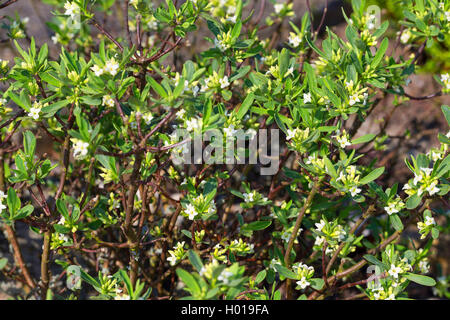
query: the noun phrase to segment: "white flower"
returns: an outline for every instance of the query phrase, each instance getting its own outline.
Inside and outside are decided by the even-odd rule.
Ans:
[[[245,193],[243,194],[244,198],[244,201],[247,203],[253,202],[254,200],[254,193],[252,192],[250,193]]]
[[[1,214],[3,210],[7,208],[6,207],[3,203],[0,202],[0,212]]]
[[[151,122],[153,118],[153,115],[151,113],[147,113],[143,115],[143,118],[146,124],[149,125],[150,125]]]
[[[443,155],[439,152],[432,150],[429,153],[429,155],[433,161],[437,161],[441,159],[442,159]]]
[[[420,173],[418,176],[416,173],[413,181],[414,185],[417,185],[419,181],[420,182],[423,178],[423,177]]]
[[[217,279],[220,281],[224,282],[224,284],[228,284],[229,282],[229,278],[233,276],[233,273],[229,271],[224,270]]]
[[[88,143],[78,139],[72,139],[74,152],[73,150],[73,155],[76,160],[80,160],[86,157],[88,150],[89,145]]]
[[[236,134],[237,130],[235,129],[233,125],[231,125],[223,129],[226,135],[226,136],[231,137],[232,137]]]
[[[65,224],[65,220],[64,216],[61,216],[61,217],[58,222],[59,225],[64,225]]]
[[[430,269],[430,267],[427,261],[425,260],[421,260],[418,265],[418,266],[422,273],[428,273]]]
[[[8,101],[4,98],[0,98],[0,106],[5,105],[7,102]]]
[[[304,289],[310,285],[310,282],[307,281],[305,277],[302,277],[298,282],[297,280],[296,284],[301,287],[301,289]]]
[[[280,14],[280,13],[283,9],[285,5],[284,3],[277,3],[275,4],[274,5],[274,9],[276,14]]]
[[[107,95],[105,95],[104,97],[103,95],[102,104],[105,106],[112,108],[115,106],[115,103],[111,96]]]
[[[276,270],[275,266],[277,265],[281,265],[281,264],[278,260],[273,258],[270,263],[269,268],[270,268],[276,271]]]
[[[303,96],[303,101],[306,105],[306,103],[310,103],[312,100],[311,93],[307,92],[309,93],[304,93]]]
[[[424,222],[426,226],[431,226],[436,224],[434,218],[430,216],[426,216],[425,220]]]
[[[354,186],[349,189],[349,190],[352,196],[353,197],[354,197],[362,191],[361,189],[356,186]]]
[[[290,140],[295,137],[296,131],[297,131],[296,129],[292,130],[288,129],[287,132],[286,140]]]
[[[447,21],[450,22],[450,11],[446,11],[445,13]]]
[[[192,88],[193,96],[195,97],[197,96],[200,90],[201,89],[197,86],[195,86]]]
[[[224,51],[228,48],[223,44],[221,40],[215,39],[214,40],[214,44],[219,50],[223,52]]]
[[[289,75],[293,74],[294,68],[292,67],[290,67],[285,74],[284,77],[288,77]]]
[[[93,65],[95,66],[91,67],[91,69],[97,77],[102,75],[104,73],[104,69],[101,68],[97,65]]]
[[[395,296],[393,293],[389,295],[385,300],[396,300],[395,297]]]
[[[219,83],[220,83],[222,89],[223,89],[229,86],[230,84],[228,78],[228,76],[224,76],[223,78],[219,79]]]
[[[188,214],[189,220],[194,220],[195,216],[199,215],[195,208],[192,204],[187,204],[185,211],[186,214]]]
[[[316,229],[318,231],[322,231],[322,230],[325,225],[325,222],[322,218],[319,223],[315,223]]]
[[[117,74],[119,68],[119,64],[116,62],[114,58],[109,59],[111,60],[106,61],[104,69],[104,72],[110,73],[113,77],[114,76]]]
[[[193,118],[186,121],[186,129],[189,131],[194,131],[201,128],[202,126],[202,120],[198,118]]]
[[[352,106],[357,102],[360,102],[360,100],[357,94],[353,94],[353,95],[349,97],[349,105]]]
[[[396,279],[398,279],[398,275],[403,271],[401,267],[397,267],[393,264],[391,264],[391,267],[389,271],[388,270],[388,274]]]
[[[183,118],[186,112],[185,109],[181,109],[176,113],[176,117],[179,118]]]
[[[400,211],[396,208],[396,204],[395,203],[391,203],[387,206],[389,207],[384,207],[385,211],[390,215],[393,213],[397,213]]]
[[[296,33],[291,33],[289,39],[289,44],[293,47],[295,48],[299,46],[302,41],[302,38],[298,35],[294,34]]]
[[[326,237],[321,236],[317,236],[319,237],[316,237],[314,245],[317,246],[322,246],[323,242],[324,244],[325,238]]]
[[[437,188],[437,185],[438,181],[434,181],[425,189],[429,194],[430,196],[435,194],[436,193],[440,191],[440,190],[441,189]]]
[[[8,198],[7,197],[7,196],[1,189],[0,191],[0,204],[3,200],[4,199]]]
[[[42,106],[40,103],[36,102],[32,105],[34,106],[30,108],[30,113],[29,111],[28,116],[33,118],[34,120],[38,120],[39,118]]]
[[[401,43],[406,44],[409,40],[411,36],[411,34],[408,30],[404,32],[401,35],[400,39]]]
[[[177,258],[173,252],[169,252],[170,256],[170,257],[167,258],[167,261],[169,261],[170,265],[173,266],[176,264],[177,260]]]
[[[433,170],[432,168],[421,168],[419,169],[427,175],[425,176],[430,176]]]
[[[446,89],[450,89],[450,77],[448,73],[444,74],[441,75],[441,80],[444,84],[446,88]]]
[[[337,140],[341,148],[344,148],[351,145],[351,144],[348,139],[346,134],[341,136],[336,136],[336,140]]]
[[[67,15],[69,15],[72,19],[76,17],[80,12],[80,8],[79,8],[78,4],[77,4],[73,2],[66,2],[64,5],[64,9],[66,10],[64,14]]]

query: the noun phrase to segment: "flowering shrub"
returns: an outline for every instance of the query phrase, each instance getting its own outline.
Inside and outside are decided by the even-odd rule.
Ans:
[[[1,223],[15,259],[0,258],[0,270],[23,286],[23,298],[159,299],[163,298],[226,299],[307,299],[342,298],[407,299],[411,282],[424,286],[436,286],[435,294],[448,296],[446,282],[437,282],[427,274],[430,270],[429,258],[434,239],[448,230],[449,156],[450,131],[438,134],[440,144],[424,152],[405,156],[405,164],[411,174],[388,186],[384,173],[389,160],[380,165],[387,136],[384,125],[379,133],[358,135],[359,130],[378,105],[430,99],[450,93],[450,78],[447,71],[434,77],[441,89],[432,95],[416,97],[405,92],[418,60],[426,47],[444,41],[450,32],[450,2],[441,0],[402,0],[403,16],[397,23],[383,22],[367,11],[366,0],[353,0],[343,39],[328,29],[319,37],[326,18],[313,24],[311,10],[307,11],[296,26],[292,2],[225,0],[162,1],[157,6],[148,0],[115,1],[111,0],[45,0],[53,6],[53,18],[47,24],[53,33],[53,50],[45,43],[39,47],[27,32],[27,20],[19,16],[6,18],[7,37],[18,53],[13,61],[0,60],[0,211]],[[38,272],[32,270],[21,250],[16,233],[17,225],[26,225],[43,240]],[[191,142],[213,131],[214,137],[193,147],[209,153],[213,161],[190,160]],[[414,51],[410,56],[397,55],[395,49],[408,43]],[[252,153],[253,141],[272,140]],[[120,29],[115,22],[117,4],[124,28]],[[450,107],[440,107],[445,118],[450,124]],[[44,144],[51,144],[51,151],[42,152]],[[263,22],[263,13],[270,6],[270,13]],[[265,28],[275,29],[264,39]],[[260,173],[270,162],[272,170]],[[218,149],[230,150],[225,157]],[[7,0],[0,8],[15,3]]]

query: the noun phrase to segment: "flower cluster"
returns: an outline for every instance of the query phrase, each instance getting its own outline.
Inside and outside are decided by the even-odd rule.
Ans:
[[[292,267],[295,273],[299,280],[297,282],[296,280],[297,287],[298,285],[297,289],[302,289],[302,290],[311,285],[311,284],[308,280],[312,278],[314,274],[314,269],[312,266],[308,266],[300,262],[296,263],[292,266]]]
[[[183,240],[182,242],[178,242],[174,247],[173,250],[168,250],[169,255],[170,255],[167,259],[168,262],[169,260],[170,265],[174,266],[175,264],[184,259],[187,253],[184,248],[185,247],[185,243]]]
[[[109,75],[114,76],[118,73],[119,67],[120,67],[118,62],[116,62],[115,58],[111,58],[105,62],[104,66],[102,67],[96,64],[91,69],[97,77],[98,77],[104,74],[111,74]]]

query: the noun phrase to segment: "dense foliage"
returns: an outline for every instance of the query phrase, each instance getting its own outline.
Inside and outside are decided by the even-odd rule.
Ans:
[[[357,134],[376,107],[384,104],[405,105],[412,99],[430,100],[450,92],[450,74],[443,72],[434,77],[442,90],[428,96],[414,97],[405,92],[422,51],[447,41],[450,30],[450,2],[446,0],[401,0],[401,17],[393,23],[369,12],[365,0],[352,0],[353,13],[346,17],[345,37],[339,37],[307,11],[296,26],[292,2],[228,0],[164,1],[156,5],[151,0],[44,0],[53,7],[53,19],[46,24],[52,31],[54,44],[38,46],[27,32],[27,20],[19,15],[4,18],[8,40],[18,53],[13,61],[0,60],[0,218],[14,259],[0,258],[0,270],[23,286],[22,298],[94,299],[178,299],[184,297],[199,299],[305,299],[344,298],[407,299],[411,281],[424,286],[437,286],[430,275],[428,257],[433,241],[448,226],[449,156],[450,131],[438,133],[440,144],[423,153],[404,158],[411,175],[389,186],[382,175],[390,162],[379,165],[387,137],[385,123],[377,134]],[[186,164],[174,161],[193,136],[216,130],[224,134],[210,143],[216,146],[232,143],[238,129],[248,134],[243,153],[249,158],[249,142],[262,129],[279,129],[279,155],[275,174],[261,175],[260,171],[267,163],[224,163],[219,155],[213,163]],[[30,270],[17,239],[16,227],[23,223],[43,238],[39,274]],[[411,56],[397,54],[397,46],[411,46]],[[444,281],[434,292],[440,295],[449,295]],[[174,132],[183,128],[189,136],[182,142]],[[444,105],[440,110],[450,124],[450,108]],[[15,1],[5,1],[1,6],[13,6]]]

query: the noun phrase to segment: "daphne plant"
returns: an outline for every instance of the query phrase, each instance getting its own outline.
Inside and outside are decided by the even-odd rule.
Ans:
[[[0,270],[23,287],[20,298],[90,299],[322,299],[329,298],[406,299],[415,297],[409,283],[435,287],[435,295],[449,296],[446,275],[439,275],[433,249],[441,234],[448,233],[449,147],[450,108],[443,101],[449,91],[448,69],[434,76],[435,93],[419,97],[408,94],[412,76],[420,70],[419,61],[426,49],[445,41],[450,29],[448,0],[403,0],[402,18],[391,23],[369,12],[366,0],[352,0],[352,14],[343,13],[345,38],[326,26],[326,10],[317,22],[310,7],[295,21],[294,1],[267,1],[149,1],[44,0],[54,9],[46,27],[53,33],[49,43],[38,44],[30,34],[30,22],[19,16],[6,18],[7,39],[2,39],[17,55],[9,61],[0,59],[0,224],[9,242],[13,259],[0,259]],[[425,149],[418,142],[415,150],[392,159],[386,155],[394,138],[407,147],[415,133],[392,137],[387,128],[397,107],[411,105],[416,100],[437,102],[444,121],[436,132],[438,142]],[[40,266],[32,266],[22,251],[15,228],[24,224],[43,241]],[[366,130],[380,106],[394,109],[376,132]],[[412,54],[398,53],[397,47],[407,48]],[[409,173],[395,174],[400,165]],[[118,11],[122,25],[116,23]],[[66,275],[66,285],[59,281]]]

